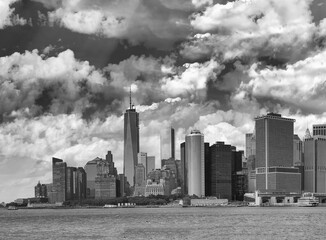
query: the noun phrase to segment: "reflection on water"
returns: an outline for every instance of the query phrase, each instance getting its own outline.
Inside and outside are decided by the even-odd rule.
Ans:
[[[120,209],[62,209],[58,210],[44,209],[37,210],[21,209],[17,211],[0,210],[0,239],[206,239],[320,239],[324,239],[326,235],[326,208],[322,207],[310,208],[284,207],[257,208],[244,207],[240,208],[142,208]]]

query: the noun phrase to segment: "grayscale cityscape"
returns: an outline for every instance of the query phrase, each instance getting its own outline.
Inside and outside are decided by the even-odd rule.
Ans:
[[[326,0],[320,0],[23,0],[0,0],[0,239],[182,239],[324,239],[326,234],[326,86]]]

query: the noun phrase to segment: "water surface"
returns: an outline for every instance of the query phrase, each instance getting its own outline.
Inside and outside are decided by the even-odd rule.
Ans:
[[[289,207],[242,207],[236,208],[158,208],[90,209],[20,209],[16,211],[0,210],[0,239],[206,239],[322,239],[326,239],[326,207],[309,208]]]

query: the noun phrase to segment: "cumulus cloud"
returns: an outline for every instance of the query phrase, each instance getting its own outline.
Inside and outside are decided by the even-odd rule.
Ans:
[[[19,25],[23,25],[27,23],[27,21],[26,20],[21,18],[17,15],[15,15],[13,14],[14,10],[15,9],[11,8],[11,4],[19,0],[3,0],[1,1],[0,2],[0,29],[4,28],[8,26]]]
[[[197,59],[205,56],[220,56],[222,60],[227,60],[244,57],[269,56],[291,60],[298,60],[309,51],[309,48],[312,43],[316,27],[312,21],[312,17],[309,8],[311,1],[307,1],[293,0],[280,2],[275,0],[261,1],[238,1],[208,6],[204,12],[194,14],[191,24],[199,34],[195,35],[190,41],[183,44],[183,48],[181,52],[185,57],[192,59]],[[294,47],[297,51],[292,51]]]
[[[212,60],[203,64],[197,63],[187,64],[189,63],[183,65],[183,68],[180,74],[172,77],[166,77],[162,79],[162,89],[167,96],[175,97],[180,96],[187,96],[191,99],[199,98],[200,99],[205,99],[206,95],[206,85],[208,80],[212,78],[216,78],[217,73],[221,71],[222,68],[216,61]]]
[[[106,80],[94,67],[89,65],[87,61],[81,62],[75,59],[73,51],[69,50],[59,53],[57,57],[46,58],[39,55],[38,51],[35,50],[31,52],[27,51],[23,54],[15,53],[10,56],[0,57],[0,71],[1,97],[0,111],[2,115],[9,115],[13,111],[28,108],[25,112],[34,115],[41,113],[43,109],[53,113],[81,112],[83,108],[91,104],[86,93],[82,93],[85,90],[95,93],[100,90],[99,85],[104,85]]]
[[[188,16],[193,8],[191,4],[187,3],[186,1],[182,1],[184,8],[180,8],[181,4],[170,1],[141,1],[137,0],[109,1],[99,1],[92,2],[82,1],[64,1],[59,8],[54,11],[49,13],[49,21],[76,32],[88,34],[95,34],[110,38],[117,38],[126,39],[133,44],[140,44],[144,43],[149,46],[161,49],[171,48],[174,43],[185,38],[190,31]]]
[[[286,107],[291,108],[295,111],[299,110],[304,112],[313,113],[323,113],[326,109],[324,104],[325,98],[325,90],[326,83],[325,81],[326,51],[322,51],[322,52],[292,64],[288,64],[285,69],[271,68],[266,68],[260,69],[258,64],[253,64],[248,73],[250,80],[248,83],[242,83],[237,93],[240,100],[241,99],[240,94],[243,98],[247,93],[257,99],[274,99],[274,101],[278,101]]]

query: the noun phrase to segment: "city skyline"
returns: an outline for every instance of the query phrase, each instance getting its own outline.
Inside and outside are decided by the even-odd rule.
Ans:
[[[52,180],[52,157],[62,159],[70,166],[82,166],[110,149],[119,173],[123,172],[124,111],[129,107],[129,92],[131,88],[134,106],[139,114],[139,125],[140,151],[155,157],[156,167],[160,167],[160,129],[173,127],[175,131],[175,157],[180,160],[180,144],[191,130],[197,129],[205,135],[205,142],[213,144],[217,141],[223,141],[241,150],[245,150],[245,134],[253,132],[255,117],[275,112],[296,120],[293,131],[302,139],[308,126],[312,133],[312,124],[326,124],[326,109],[324,105],[326,50],[325,46],[326,6],[322,0],[302,1],[223,1],[212,0],[172,1],[123,1],[119,4],[102,0],[93,2],[85,1],[5,0],[1,2],[0,31],[0,153],[0,201],[10,201],[20,196],[32,196],[36,182],[47,183]]]

